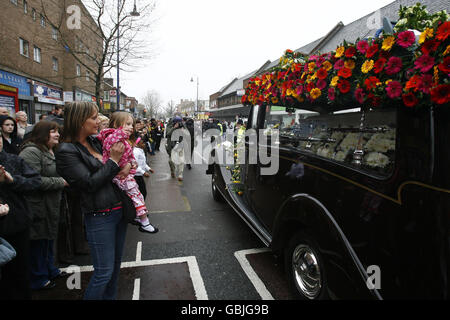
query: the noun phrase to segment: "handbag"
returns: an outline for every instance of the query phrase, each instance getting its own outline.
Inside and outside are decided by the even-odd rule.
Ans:
[[[16,257],[16,252],[14,248],[4,239],[0,237],[0,266],[2,266],[9,262]]]
[[[118,188],[116,188],[120,196],[120,197],[122,204],[122,213],[123,211],[122,218],[128,223],[132,223],[132,225],[135,221],[136,215],[136,209],[132,200],[131,199],[124,191],[117,187]]]

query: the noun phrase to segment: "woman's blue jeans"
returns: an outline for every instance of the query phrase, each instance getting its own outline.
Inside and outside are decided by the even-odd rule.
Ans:
[[[127,222],[122,217],[122,209],[117,209],[104,216],[101,215],[85,214],[85,222],[87,238],[90,249],[94,267],[94,271],[84,296],[84,300],[115,300],[117,293],[117,287],[126,234]]]

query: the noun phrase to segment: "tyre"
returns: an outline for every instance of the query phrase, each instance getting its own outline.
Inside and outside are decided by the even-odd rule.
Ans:
[[[322,300],[329,299],[327,289],[326,273],[322,257],[319,252],[317,243],[310,235],[304,232],[299,232],[291,238],[285,252],[285,267],[291,292],[296,299],[305,300]]]
[[[212,175],[211,185],[212,195],[214,200],[218,202],[223,202],[223,197],[219,191],[215,183],[215,180],[217,176],[215,168],[214,171]]]

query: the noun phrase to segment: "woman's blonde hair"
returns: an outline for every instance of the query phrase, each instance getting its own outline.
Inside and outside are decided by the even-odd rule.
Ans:
[[[63,136],[62,141],[71,143],[76,142],[79,137],[80,131],[86,120],[94,114],[98,112],[98,106],[93,102],[86,102],[76,101],[78,102],[67,103],[64,108],[64,121]]]
[[[119,112],[115,112],[111,115],[109,125],[110,128],[114,128],[116,129],[126,124],[127,121],[129,117],[131,117],[133,121],[133,130],[135,130],[135,120],[133,116],[129,113],[124,111],[117,111]]]

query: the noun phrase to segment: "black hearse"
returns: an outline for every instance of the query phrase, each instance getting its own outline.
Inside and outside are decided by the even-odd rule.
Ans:
[[[323,109],[315,107],[308,110],[267,105],[252,106],[249,116],[247,129],[264,130],[269,139],[273,128],[279,129],[279,145],[257,139],[259,148],[270,148],[270,152],[279,151],[279,171],[273,175],[262,175],[263,163],[252,164],[247,161],[239,167],[242,186],[239,192],[233,188],[228,165],[210,164],[207,173],[212,174],[212,192],[215,199],[225,199],[267,246],[276,253],[284,255],[286,271],[293,292],[301,299],[365,299],[430,298],[447,299],[450,292],[449,278],[450,174],[450,107],[432,107],[415,110],[401,106],[380,109],[358,108]],[[253,141],[246,139],[245,145],[247,152]]]

